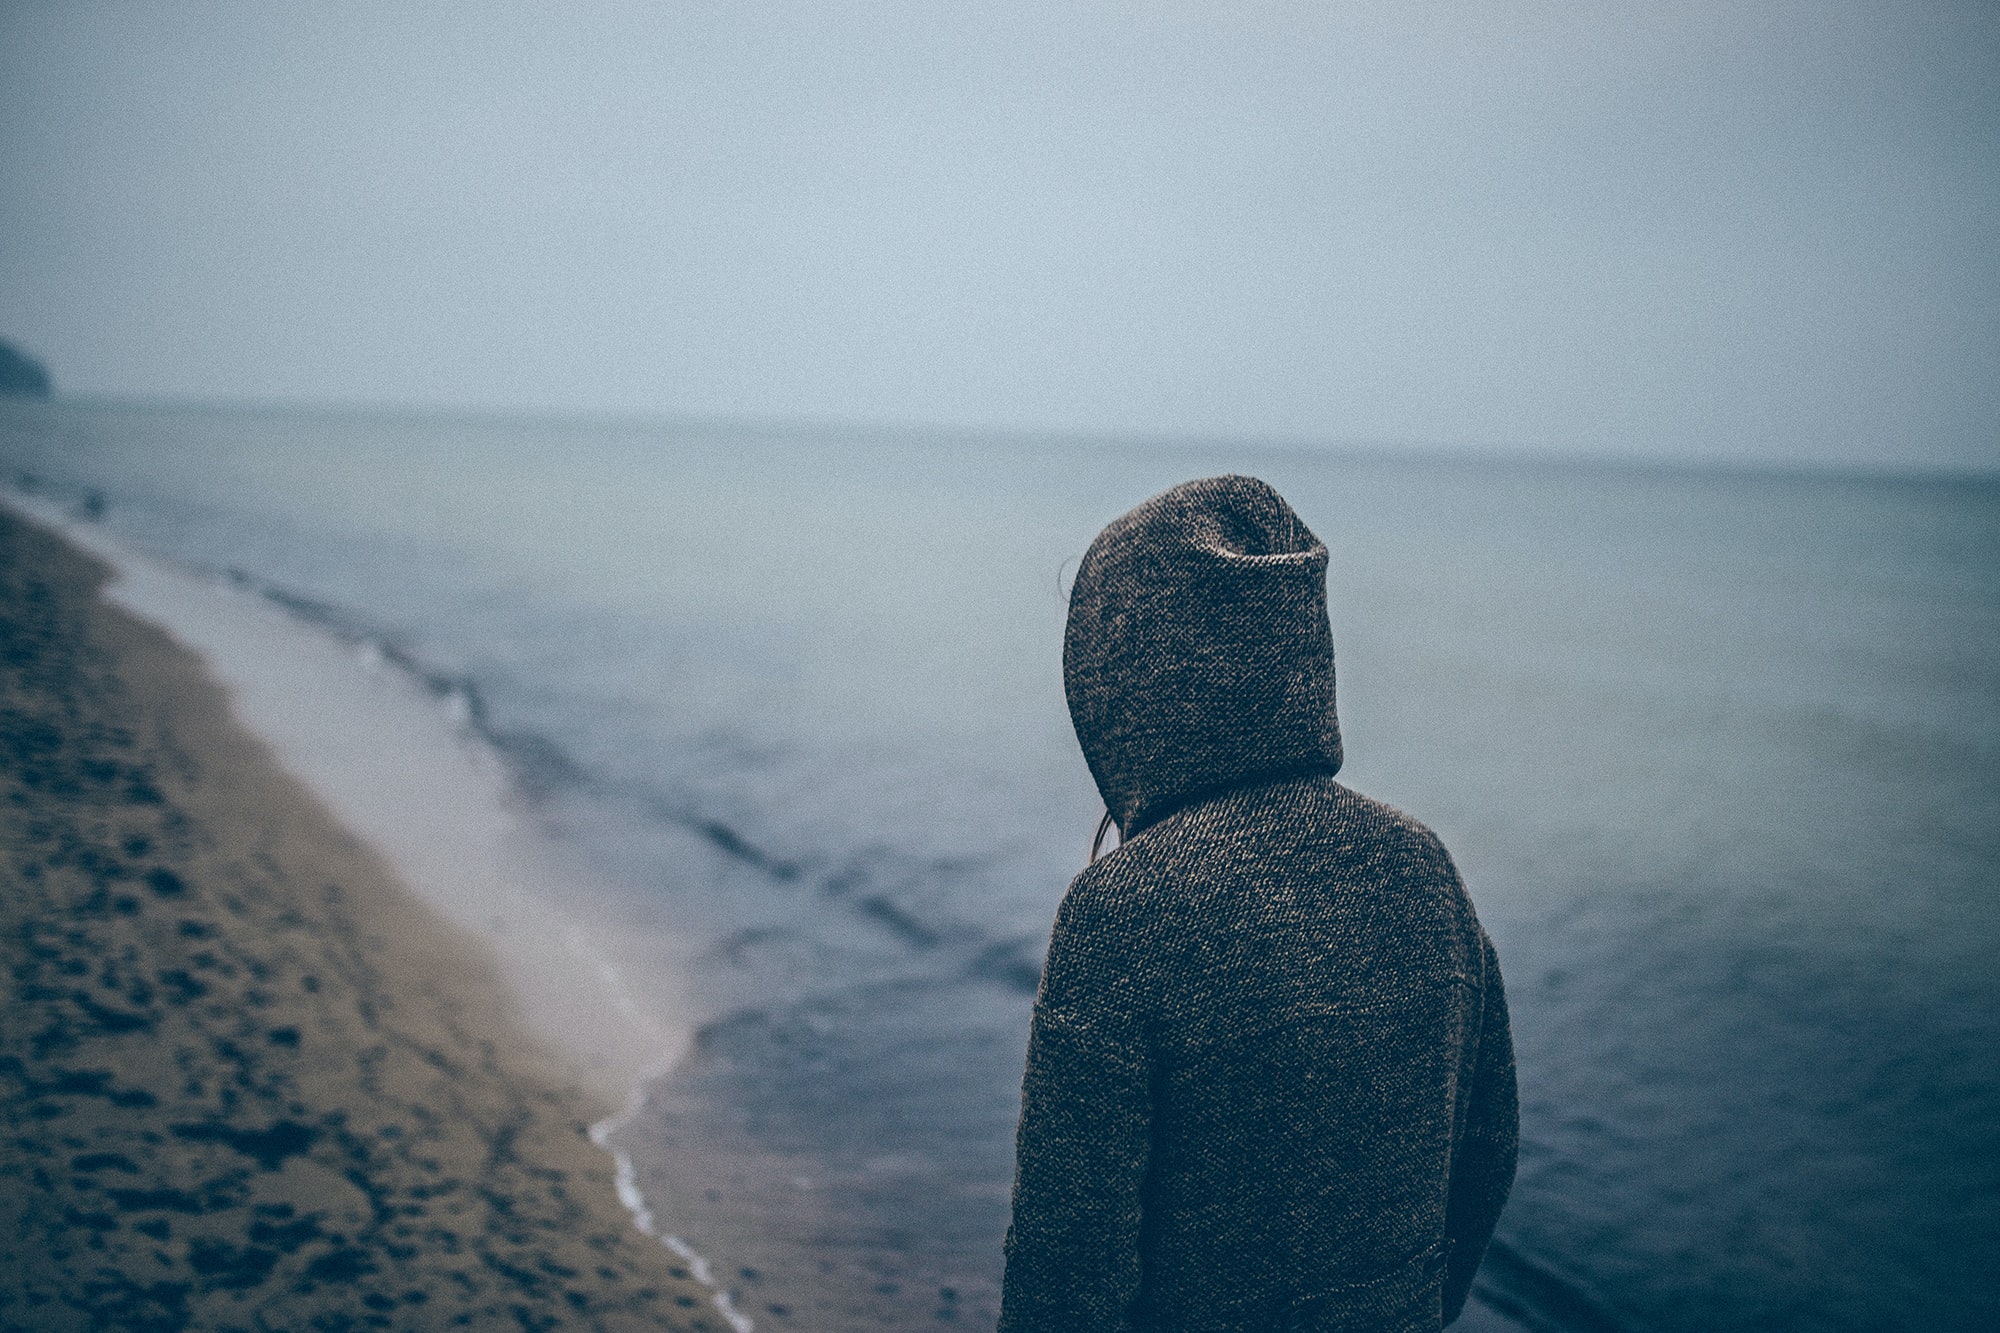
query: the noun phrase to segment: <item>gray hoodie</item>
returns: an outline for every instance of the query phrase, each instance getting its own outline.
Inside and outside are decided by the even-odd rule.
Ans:
[[[1341,759],[1325,593],[1326,549],[1269,485],[1234,475],[1184,483],[1111,523],[1087,552],[1074,583],[1065,650],[1066,689],[1080,746],[1124,841],[1073,881],[1058,912],[1032,1024],[1000,1326],[1003,1333],[1090,1333],[1094,1330],[1436,1330],[1459,1312],[1512,1181],[1517,1137],[1513,1057],[1498,963],[1446,851],[1423,825],[1334,781]]]

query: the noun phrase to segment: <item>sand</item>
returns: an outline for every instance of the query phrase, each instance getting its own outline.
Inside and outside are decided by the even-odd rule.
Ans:
[[[0,512],[0,950],[7,991],[0,1012],[0,1329],[662,1328],[728,1331],[683,1261],[634,1229],[615,1193],[611,1160],[588,1141],[587,1126],[609,1109],[518,1028],[490,956],[411,893],[230,718],[228,699],[189,652],[97,596],[109,571],[38,529]]]

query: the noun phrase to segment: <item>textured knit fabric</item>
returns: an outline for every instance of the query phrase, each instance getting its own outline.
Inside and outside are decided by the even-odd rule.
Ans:
[[[1517,1129],[1513,1058],[1499,967],[1446,851],[1424,826],[1333,781],[1340,759],[1325,592],[1326,549],[1268,485],[1225,476],[1175,487],[1110,525],[1092,546],[1075,579],[1065,656],[1066,685],[1081,747],[1125,841],[1073,881],[1057,915],[1030,1037],[1000,1326],[1003,1333],[1249,1330],[1435,1331],[1458,1314],[1513,1178]]]

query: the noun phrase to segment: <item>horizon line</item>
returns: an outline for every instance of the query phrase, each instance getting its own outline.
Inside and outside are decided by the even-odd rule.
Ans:
[[[2000,482],[2000,460],[1993,464],[1717,455],[1660,451],[1616,452],[1530,442],[1474,443],[1376,437],[1234,436],[1135,430],[1039,428],[854,418],[684,412],[660,408],[600,408],[502,404],[472,405],[356,399],[231,398],[92,391],[54,392],[46,396],[5,396],[8,403],[112,409],[417,420],[451,420],[517,427],[560,424],[599,428],[691,428],[727,433],[846,437],[921,443],[1000,443],[1034,447],[1083,446],[1097,449],[1166,452],[1229,450],[1417,461],[1451,465],[1518,467],[1570,467],[1659,472],[1721,472],[1741,475],[1820,476],[1857,479]]]

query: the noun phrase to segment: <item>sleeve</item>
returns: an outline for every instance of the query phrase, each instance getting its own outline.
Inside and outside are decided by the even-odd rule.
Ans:
[[[1443,1295],[1445,1322],[1449,1323],[1460,1314],[1513,1182],[1518,1148],[1518,1112],[1514,1056],[1503,984],[1493,947],[1481,931],[1485,977],[1479,1043],[1464,1133],[1453,1155],[1446,1218],[1448,1256]]]
[[[1018,1133],[1013,1215],[1007,1238],[999,1333],[1126,1333],[1141,1274],[1138,1246],[1142,1187],[1151,1150],[1151,1060],[1118,933],[1084,923],[1072,908],[1073,890],[1056,922],[1031,1031]]]

